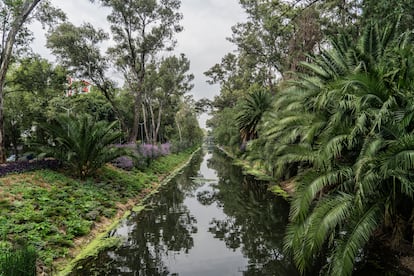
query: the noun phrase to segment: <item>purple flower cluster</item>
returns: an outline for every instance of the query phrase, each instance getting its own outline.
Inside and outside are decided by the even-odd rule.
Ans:
[[[19,173],[32,170],[45,169],[56,169],[60,167],[60,164],[58,160],[52,159],[46,159],[44,160],[40,160],[22,161],[14,162],[3,164],[0,165],[0,176],[3,176],[9,173]]]
[[[153,159],[158,157],[161,156],[167,155],[171,153],[171,144],[167,142],[158,146],[159,145],[147,144],[142,144],[140,147],[140,152],[144,157]]]
[[[112,164],[117,167],[126,170],[132,170],[134,166],[134,164],[133,160],[129,157],[125,156],[121,156],[113,161]]]
[[[168,142],[160,145],[160,149],[161,155],[166,156],[164,155],[169,155],[171,152],[171,144]]]

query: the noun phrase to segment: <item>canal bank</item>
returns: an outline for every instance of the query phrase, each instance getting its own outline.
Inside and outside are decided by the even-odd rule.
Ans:
[[[282,252],[282,242],[288,215],[289,205],[283,198],[277,197],[268,191],[266,183],[244,175],[239,167],[233,165],[230,159],[218,151],[195,157],[185,169],[149,199],[146,208],[137,214],[134,213],[117,228],[109,233],[110,237],[120,238],[123,242],[118,246],[101,251],[98,255],[81,262],[70,275],[220,275],[297,275],[296,269],[292,266],[291,262]]]
[[[89,235],[79,238],[76,242],[77,246],[73,249],[72,254],[76,256],[68,261],[68,259],[62,259],[56,263],[58,272],[57,275],[62,276],[71,274],[74,267],[83,260],[97,255],[101,251],[107,248],[119,245],[123,241],[119,238],[113,237],[107,235],[112,231],[118,227],[121,222],[129,217],[133,213],[138,213],[146,207],[145,202],[152,196],[158,192],[159,188],[166,184],[186,167],[191,161],[195,155],[200,154],[201,148],[199,148],[194,151],[182,162],[174,166],[171,171],[166,171],[158,177],[158,181],[153,182],[151,186],[141,192],[137,197],[129,199],[126,204],[118,204],[118,210],[116,215],[112,219],[103,221],[95,226],[93,230]]]
[[[294,191],[294,183],[293,179],[284,182],[278,181],[268,174],[256,164],[256,165],[246,160],[241,159],[236,157],[229,151],[223,147],[219,146],[217,148],[230,158],[233,160],[234,164],[241,167],[244,174],[254,176],[258,180],[265,181],[269,182],[269,190],[275,194],[275,195],[280,196],[287,199],[293,195]]]

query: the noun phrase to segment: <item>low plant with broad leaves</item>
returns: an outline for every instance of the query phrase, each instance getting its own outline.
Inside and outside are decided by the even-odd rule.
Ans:
[[[105,164],[121,156],[130,156],[133,154],[126,148],[114,146],[114,143],[120,139],[123,135],[120,131],[116,130],[117,121],[110,123],[103,121],[95,121],[91,116],[83,115],[78,117],[70,116],[59,116],[51,122],[39,125],[50,137],[49,143],[45,145],[39,145],[45,153],[61,161],[78,176],[83,180],[88,176],[92,175]]]

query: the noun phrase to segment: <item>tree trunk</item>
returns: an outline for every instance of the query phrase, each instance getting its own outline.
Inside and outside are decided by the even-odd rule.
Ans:
[[[155,118],[153,108],[151,104],[147,101],[149,106],[151,118],[151,142],[154,146],[155,145],[157,141],[156,132]]]
[[[147,119],[146,112],[144,104],[142,104],[143,120],[145,135],[147,143],[150,139],[149,138],[149,134],[147,124]]]
[[[0,163],[5,163],[6,159],[5,144],[4,121],[4,115],[3,96],[7,72],[13,48],[17,34],[29,15],[35,7],[41,0],[34,0],[32,1],[26,1],[22,6],[21,12],[15,17],[10,30],[8,34],[4,49],[2,51],[0,61],[1,61],[0,68]]]
[[[121,131],[129,133],[129,130],[125,121],[125,119],[121,112],[117,106],[113,98],[111,88],[106,84],[105,83],[104,79],[105,79],[103,75],[99,77],[99,80],[94,78],[89,72],[89,77],[95,84],[109,103],[110,103],[112,111],[114,112],[116,117],[119,121],[121,125]]]
[[[134,102],[133,119],[133,123],[129,137],[129,142],[135,142],[137,138],[138,134],[139,123],[139,115],[141,104],[141,93],[140,91],[136,91],[134,97]]]
[[[145,66],[146,52],[142,52],[141,55],[139,66],[139,70],[137,72],[136,67],[138,65],[133,62],[133,66],[134,70],[133,71],[136,77],[138,82],[136,86],[136,90],[134,92],[134,103],[133,124],[129,138],[129,142],[135,142],[137,138],[138,133],[139,121],[139,111],[141,107],[142,101],[142,95],[143,85],[145,77]],[[133,49],[134,48],[130,48],[132,56],[135,57],[135,53]],[[145,29],[144,27],[143,32],[145,35]],[[129,32],[129,36],[131,35]]]
[[[159,109],[158,111],[158,115],[156,129],[156,137],[158,137],[161,121],[162,110],[163,106],[162,101],[160,101]]]
[[[179,135],[179,139],[181,143],[182,141],[182,135],[180,126],[178,121],[177,116],[175,116],[175,121],[178,129]]]

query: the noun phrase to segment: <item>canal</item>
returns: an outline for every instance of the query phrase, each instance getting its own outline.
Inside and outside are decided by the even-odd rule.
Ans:
[[[162,187],[159,192],[146,202],[148,207],[144,211],[132,215],[109,235],[122,237],[124,243],[119,247],[101,252],[97,257],[86,260],[75,269],[72,275],[195,275],[199,276],[236,275],[299,275],[292,264],[282,251],[282,242],[289,211],[289,205],[283,198],[279,198],[268,192],[266,183],[261,182],[242,174],[241,169],[232,165],[232,161],[219,152],[205,152],[196,155],[188,166],[168,184]]]

